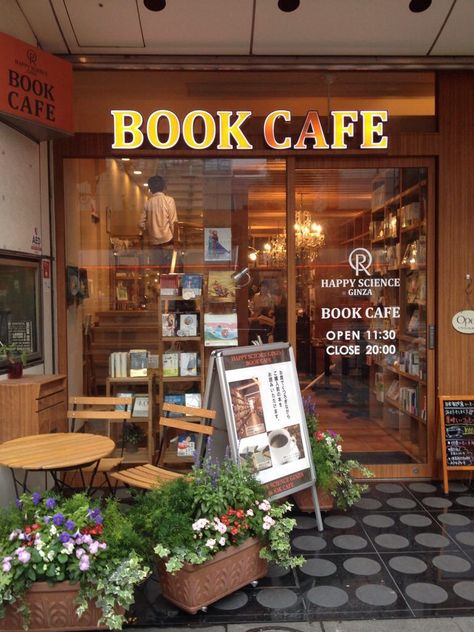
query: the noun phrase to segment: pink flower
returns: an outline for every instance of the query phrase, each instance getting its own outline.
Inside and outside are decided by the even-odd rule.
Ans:
[[[30,552],[23,548],[20,548],[16,550],[16,551],[18,558],[18,559],[22,564],[26,564],[30,561],[31,557],[31,556]]]
[[[92,556],[93,555],[97,554],[99,548],[99,544],[97,541],[93,541],[89,546],[89,552]]]
[[[79,559],[85,554],[85,550],[82,548],[78,548],[77,550],[76,548],[76,553],[75,553],[77,558]]]
[[[8,556],[10,557],[6,557],[3,559],[2,566],[3,572],[9,572],[11,569],[11,563],[12,557]]]
[[[86,571],[89,569],[90,565],[90,563],[89,556],[85,555],[83,555],[80,560],[79,567],[80,570],[82,571]]]
[[[271,509],[271,505],[269,501],[265,499],[258,505],[258,508],[263,511],[268,511]]]

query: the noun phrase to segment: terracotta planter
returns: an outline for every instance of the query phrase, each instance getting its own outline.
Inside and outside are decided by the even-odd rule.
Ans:
[[[303,512],[311,513],[315,511],[311,490],[311,486],[303,490],[293,493],[293,498],[298,509]],[[334,497],[326,491],[316,488],[319,503],[321,511],[331,511],[334,507]]]
[[[97,627],[97,623],[103,612],[92,604],[80,619],[76,616],[77,605],[75,601],[77,597],[79,589],[78,585],[67,582],[61,582],[52,586],[44,582],[36,582],[28,592],[26,600],[31,610],[31,615],[29,627],[30,632],[61,632],[102,629],[106,629],[106,626]],[[21,615],[16,612],[16,604],[6,608],[6,616],[0,620],[0,630],[11,632],[24,632]]]
[[[224,597],[267,574],[267,562],[258,556],[262,545],[256,538],[250,538],[238,547],[231,547],[215,555],[213,559],[203,564],[195,566],[187,564],[179,571],[173,575],[166,571],[164,562],[160,560],[158,564],[162,593],[165,598],[187,612],[194,614],[199,610]]]

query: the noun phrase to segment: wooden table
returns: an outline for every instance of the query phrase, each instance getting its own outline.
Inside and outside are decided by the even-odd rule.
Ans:
[[[115,443],[110,438],[95,434],[81,433],[51,433],[26,436],[8,441],[0,446],[0,465],[10,468],[14,482],[16,495],[18,496],[18,482],[15,476],[14,470],[24,470],[23,491],[27,489],[26,485],[28,473],[32,471],[43,471],[52,475],[56,485],[60,483],[57,472],[78,469],[82,473],[82,468],[95,464],[97,469],[100,459],[109,455],[115,448]]]

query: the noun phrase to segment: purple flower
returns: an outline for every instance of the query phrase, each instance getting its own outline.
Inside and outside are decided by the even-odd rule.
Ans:
[[[75,553],[77,558],[80,559],[85,554],[85,550],[81,548],[77,548],[79,549],[76,549],[76,553]]]
[[[31,555],[29,551],[23,548],[20,548],[16,550],[16,552],[19,560],[22,564],[26,564],[30,561]]]
[[[43,520],[45,524],[49,524],[51,521],[51,517],[49,516],[45,516]]]
[[[54,515],[52,519],[54,525],[56,526],[60,526],[64,524],[65,519],[63,514],[59,513],[58,513]]]
[[[73,531],[76,527],[76,525],[74,521],[70,519],[68,519],[65,524],[65,528],[69,531]]]
[[[68,533],[64,532],[62,533],[61,533],[59,537],[59,541],[63,544],[67,543],[70,539],[70,535]]]
[[[90,561],[88,556],[87,555],[83,555],[80,560],[79,567],[80,570],[82,571],[86,571],[89,569],[90,565]]]
[[[38,492],[34,492],[32,495],[32,502],[34,506],[37,506],[41,501],[41,494]]]
[[[18,497],[15,501],[16,505],[17,508],[21,510],[23,507],[23,503]]]
[[[102,516],[99,508],[94,508],[96,509],[90,509],[88,513],[89,517],[97,523],[95,524],[102,524],[103,522],[103,518]]]
[[[47,498],[45,502],[45,505],[48,510],[50,510],[54,509],[57,504],[56,500],[55,499],[50,497],[51,498]]]
[[[9,572],[11,569],[11,563],[12,557],[8,556],[9,557],[5,557],[2,562],[2,566],[3,572]]]

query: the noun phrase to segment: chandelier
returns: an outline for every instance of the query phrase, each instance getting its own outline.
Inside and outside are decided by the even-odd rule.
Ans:
[[[321,248],[325,242],[325,236],[322,226],[318,223],[314,222],[309,211],[303,209],[303,197],[301,194],[300,203],[300,208],[295,211],[295,219],[294,230],[296,259],[297,263],[304,264],[314,263],[318,256]],[[263,247],[263,252],[270,261],[271,265],[281,265],[285,264],[287,256],[286,251],[287,238],[285,230],[270,239]]]

